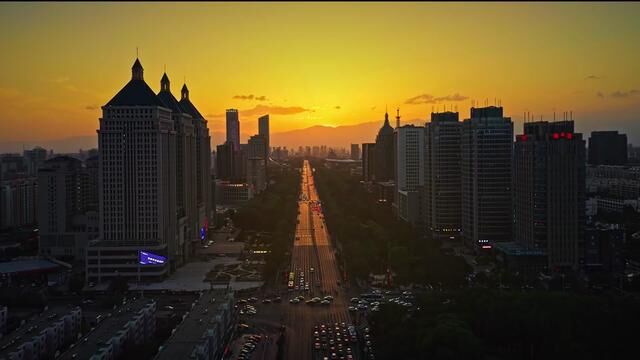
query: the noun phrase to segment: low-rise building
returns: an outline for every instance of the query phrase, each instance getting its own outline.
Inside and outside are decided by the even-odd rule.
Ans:
[[[101,321],[96,328],[85,336],[72,348],[56,359],[63,360],[79,359],[94,360],[113,360],[125,358],[126,351],[133,347],[142,345],[154,337],[156,326],[155,314],[156,310],[156,301],[142,298],[125,305],[110,316]]]
[[[184,358],[202,360],[220,359],[224,350],[224,344],[229,340],[236,322],[236,315],[234,307],[234,296],[232,292],[211,290],[203,293],[178,327],[173,334],[161,348],[155,360],[172,360]]]
[[[48,309],[39,315],[31,319],[10,334],[4,337],[0,343],[0,360],[28,360],[47,359],[54,358],[58,352],[63,350],[75,341],[81,330],[82,316],[82,310],[78,307],[72,308],[60,308]]]

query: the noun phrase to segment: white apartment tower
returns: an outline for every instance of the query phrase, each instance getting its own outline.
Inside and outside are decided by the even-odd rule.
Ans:
[[[422,223],[420,207],[421,209],[420,199],[424,184],[424,127],[419,127],[412,125],[407,125],[396,128],[396,149],[395,153],[397,198],[398,216],[402,219],[410,223],[418,228]]]

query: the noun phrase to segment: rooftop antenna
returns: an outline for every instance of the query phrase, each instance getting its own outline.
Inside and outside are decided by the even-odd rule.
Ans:
[[[136,58],[140,57],[139,56],[138,48],[136,45]]]
[[[554,107],[553,116],[553,120],[555,123],[556,119],[556,112]]]
[[[573,121],[572,115],[572,111],[570,111],[570,121]]]
[[[396,127],[399,128],[400,126],[400,122],[399,107],[397,109],[396,123]]]

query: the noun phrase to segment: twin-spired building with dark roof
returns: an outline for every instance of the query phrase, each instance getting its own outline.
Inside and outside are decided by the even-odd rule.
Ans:
[[[131,80],[104,106],[98,132],[99,148],[99,183],[100,237],[87,247],[87,281],[99,283],[120,276],[146,282],[160,280],[181,265],[193,254],[194,246],[205,238],[212,205],[210,199],[210,139],[207,122],[190,100],[186,84],[182,87],[180,102],[172,95],[168,75],[164,74],[160,82],[160,91],[157,95],[145,82],[141,63],[137,58],[133,65]],[[139,251],[153,253],[166,260],[150,265],[140,265]]]

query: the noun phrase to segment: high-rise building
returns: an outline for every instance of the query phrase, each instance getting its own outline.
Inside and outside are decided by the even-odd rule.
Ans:
[[[233,167],[234,171],[234,176],[233,180],[236,182],[246,182],[247,174],[247,166],[248,144],[241,144],[239,151],[234,151],[234,163]]]
[[[385,117],[383,126],[380,129],[376,137],[375,156],[376,159],[375,174],[376,181],[381,182],[389,181],[395,179],[395,174],[394,139],[394,129],[390,126],[388,114],[385,111]]]
[[[363,177],[363,181],[367,182],[371,182],[375,181],[375,149],[376,143],[362,143],[362,161]]]
[[[96,186],[98,174],[82,164],[80,160],[66,156],[58,156],[43,162],[38,171],[38,201],[39,249],[41,254],[61,258],[78,260],[84,258],[86,246],[89,240],[97,238],[99,234],[98,210],[94,202],[98,191]]]
[[[87,281],[96,282],[108,281],[119,276],[147,281],[160,280],[191,256],[192,244],[201,240],[206,231],[211,209],[210,194],[210,139],[206,121],[191,102],[186,84],[182,88],[180,102],[171,95],[168,77],[163,75],[160,94],[156,95],[144,80],[142,66],[137,58],[132,68],[132,79],[102,108],[103,112],[98,132],[99,159],[100,237],[88,245],[86,255]],[[142,251],[153,255],[157,261],[152,265],[141,265],[138,259]]]
[[[32,176],[26,177],[27,176],[8,179],[0,181],[0,230],[36,225],[37,220],[37,188],[38,190],[37,178]]]
[[[267,158],[271,154],[270,141],[269,120],[269,114],[259,117],[258,121],[259,129],[259,135],[260,135],[265,139],[266,143]]]
[[[179,103],[182,109],[192,117],[194,125],[195,135],[195,164],[196,186],[196,202],[198,211],[195,218],[195,225],[197,237],[194,241],[204,241],[209,227],[209,219],[213,217],[212,210],[216,207],[210,203],[211,195],[210,197],[211,186],[210,182],[211,174],[210,154],[211,152],[211,140],[207,126],[207,122],[191,101],[189,97],[189,91],[185,83],[181,90],[181,99]]]
[[[395,161],[396,167],[397,206],[399,217],[415,226],[419,231],[423,222],[421,214],[421,194],[424,184],[424,127],[419,127],[412,125],[405,125],[396,129],[396,136],[397,140]]]
[[[199,119],[193,117],[178,101],[171,92],[170,81],[166,73],[161,77],[160,90],[157,96],[171,111],[171,117],[174,123],[175,139],[176,198],[177,224],[177,242],[174,251],[175,266],[179,266],[186,262],[192,251],[192,240],[198,239],[198,217],[199,213],[197,192],[198,186],[197,178],[198,174],[197,168],[198,163],[196,158],[198,154],[197,145],[197,135]],[[187,90],[185,85],[182,90]]]
[[[511,240],[512,223],[511,180],[513,136],[513,124],[510,118],[503,117],[503,108],[491,106],[483,108],[471,108],[471,117],[462,123],[461,140],[461,174],[462,196],[462,226],[461,235],[465,244],[474,249],[491,247],[491,243]]]
[[[574,133],[574,121],[562,121],[554,122],[539,121],[524,124],[524,134],[517,136],[514,148],[513,188],[514,216],[514,240],[522,247],[528,250],[539,250],[547,254],[547,265],[550,269],[569,268],[576,270],[582,256],[580,245],[584,238],[585,210],[585,142],[582,138],[582,134]]]
[[[588,163],[594,165],[626,165],[628,159],[627,138],[627,134],[619,134],[618,131],[593,131],[589,139],[588,150]]]
[[[431,123],[425,124],[425,165],[424,210],[426,231],[434,238],[453,239],[459,236],[461,225],[461,152],[460,148],[461,134],[461,125],[457,112],[445,112],[441,113],[431,113]]]
[[[29,174],[36,175],[39,167],[42,165],[47,158],[47,151],[40,147],[36,147],[30,150],[23,150],[23,156],[26,162],[28,169]]]
[[[142,64],[137,58],[132,68],[132,79],[102,108],[103,112],[98,133],[100,165],[100,239],[87,247],[87,281],[103,282],[121,276],[131,278],[160,279],[169,273],[169,262],[174,260],[170,250],[176,246],[176,202],[175,133],[171,110],[151,89],[144,80]],[[166,257],[169,261],[152,269],[146,268],[143,274],[136,259],[139,251],[148,251]]]
[[[267,185],[267,148],[266,139],[261,135],[254,135],[249,140],[247,146],[247,182],[252,189],[253,194],[258,194],[265,190]]]
[[[232,143],[233,143],[234,148],[237,152],[240,148],[240,129],[239,114],[237,109],[226,109],[226,141]]]
[[[351,144],[351,150],[350,154],[351,160],[360,160],[360,148],[358,144]]]
[[[233,143],[225,142],[225,143],[217,146],[216,157],[216,179],[227,181],[231,181],[234,176],[234,150]]]

